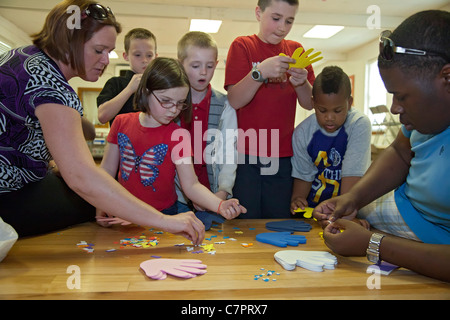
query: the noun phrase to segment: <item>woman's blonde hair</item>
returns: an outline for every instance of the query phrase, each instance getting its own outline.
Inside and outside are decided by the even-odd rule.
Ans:
[[[104,26],[113,26],[118,34],[121,32],[121,26],[116,20],[112,12],[108,13],[105,19],[98,20],[86,14],[86,9],[91,5],[97,4],[97,2],[88,0],[64,0],[54,7],[47,16],[43,27],[41,31],[31,36],[34,45],[46,52],[53,58],[65,64],[69,65],[81,75],[85,75],[84,54],[84,44],[92,38],[93,34],[97,32]],[[80,16],[80,27],[70,27],[68,21],[73,13],[71,5],[79,8]]]
[[[134,97],[134,106],[135,110],[144,112],[150,114],[148,102],[150,96],[154,91],[163,90],[179,87],[187,87],[189,90],[186,100],[188,107],[186,110],[181,111],[179,117],[183,119],[186,123],[190,123],[192,116],[192,105],[190,84],[189,79],[181,63],[177,60],[172,58],[159,57],[150,62],[145,71]]]

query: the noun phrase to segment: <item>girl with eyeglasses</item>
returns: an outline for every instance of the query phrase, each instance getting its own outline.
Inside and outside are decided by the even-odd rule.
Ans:
[[[135,108],[140,112],[120,115],[116,117],[107,138],[108,142],[101,166],[114,178],[119,171],[118,181],[131,193],[157,210],[169,215],[178,214],[177,197],[175,186],[175,176],[177,172],[183,190],[190,199],[209,211],[216,212],[227,219],[231,219],[246,211],[236,199],[222,200],[199,182],[193,167],[190,137],[188,131],[179,127],[174,121],[180,117],[186,122],[190,122],[192,113],[191,95],[189,79],[181,63],[177,60],[169,58],[157,58],[149,64],[143,75],[134,99]],[[100,210],[97,214],[97,221],[104,226],[115,223],[128,224],[128,221],[114,217],[109,212]]]
[[[109,63],[108,53],[115,48],[116,37],[122,31],[111,10],[93,1],[79,0],[67,0],[60,3],[51,10],[41,31],[32,36],[33,45],[14,49],[0,56],[0,217],[14,228],[21,237],[48,232],[95,219],[95,207],[138,224],[152,226],[171,233],[183,235],[195,244],[201,243],[204,237],[204,225],[191,213],[175,216],[166,216],[132,195],[113,178],[96,165],[83,136],[82,123],[83,108],[78,97],[68,81],[75,77],[92,82],[97,81]],[[52,158],[58,167],[61,177],[52,173],[48,165]]]

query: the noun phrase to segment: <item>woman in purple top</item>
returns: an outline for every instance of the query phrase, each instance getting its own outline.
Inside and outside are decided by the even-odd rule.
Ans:
[[[20,236],[32,235],[50,231],[94,219],[95,206],[110,214],[141,225],[150,225],[166,231],[183,235],[197,244],[202,242],[204,235],[204,226],[192,212],[175,216],[165,216],[155,209],[132,196],[114,179],[96,166],[84,139],[81,118],[83,109],[79,99],[67,81],[76,76],[91,82],[97,81],[109,63],[108,53],[115,48],[115,42],[121,27],[110,9],[92,1],[84,0],[67,0],[58,4],[49,14],[41,31],[32,36],[33,45],[14,49],[0,56],[0,217],[15,228]],[[62,179],[48,171],[48,163],[53,159],[58,166]]]

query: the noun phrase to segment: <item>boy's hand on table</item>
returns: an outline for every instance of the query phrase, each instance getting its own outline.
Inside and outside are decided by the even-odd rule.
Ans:
[[[291,200],[291,205],[290,210],[292,215],[295,215],[295,210],[300,209],[304,210],[308,207],[308,203],[306,199],[299,197],[297,197]]]

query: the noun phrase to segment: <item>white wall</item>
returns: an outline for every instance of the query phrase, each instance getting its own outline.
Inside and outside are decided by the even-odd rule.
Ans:
[[[377,41],[372,41],[348,54],[346,61],[333,61],[329,60],[322,64],[315,67],[315,72],[317,76],[325,66],[334,65],[338,65],[349,75],[355,75],[355,81],[354,107],[364,112],[366,65],[369,61],[376,59],[378,54],[378,45]],[[0,40],[5,42],[15,47],[31,43],[29,36],[22,31],[16,28],[11,22],[0,16]],[[115,75],[115,61],[111,59],[111,64],[108,68],[103,76],[95,83],[84,81],[78,78],[71,79],[69,82],[73,87],[76,92],[79,87],[102,88],[108,79]],[[223,61],[220,61],[212,81],[212,87],[222,92],[226,92],[223,88],[225,70]],[[312,111],[307,111],[298,106],[295,124],[296,125],[312,113]]]
[[[4,42],[13,48],[29,44],[31,44],[30,37],[26,33],[19,29],[12,23],[8,20],[1,16],[0,17],[0,41]]]
[[[322,69],[328,65],[339,65],[349,75],[355,75],[355,107],[364,111],[365,66],[368,61],[377,57],[377,53],[378,47],[376,42],[372,42],[356,50],[348,55],[347,61],[329,61],[315,68],[315,73],[319,74]],[[22,31],[18,29],[10,22],[0,15],[0,40],[4,41],[14,47],[31,44],[29,36]],[[114,65],[115,61],[111,59],[111,64],[108,68],[103,76],[97,82],[93,83],[87,82],[77,78],[70,80],[70,83],[74,88],[76,92],[79,87],[91,87],[102,88],[106,81],[111,77],[115,75]],[[222,92],[226,92],[223,88],[224,78],[224,64],[221,60],[216,70],[215,75],[212,81],[212,87]],[[300,122],[304,118],[311,113],[300,110],[297,118]]]

